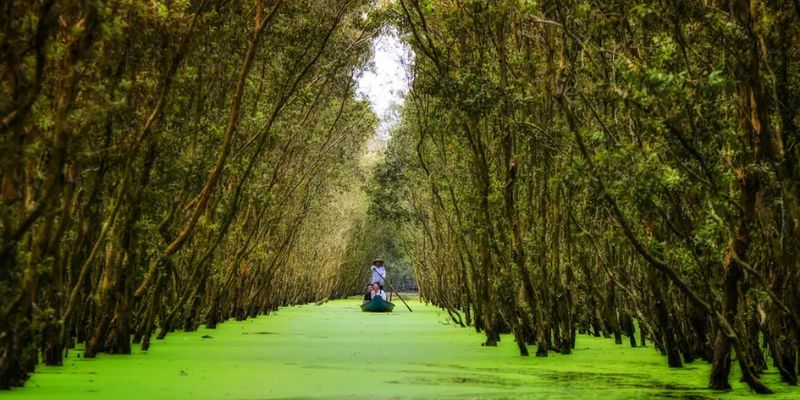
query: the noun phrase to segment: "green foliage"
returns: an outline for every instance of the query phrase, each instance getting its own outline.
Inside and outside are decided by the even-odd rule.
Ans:
[[[367,2],[340,2],[323,6],[312,1],[227,3],[183,0],[111,3],[10,1],[3,11],[9,13],[0,33],[4,55],[0,67],[0,110],[3,120],[0,232],[3,257],[0,303],[14,305],[0,314],[0,353],[15,355],[0,359],[0,388],[23,382],[11,370],[27,371],[38,361],[11,349],[24,348],[42,352],[45,363],[59,363],[62,348],[78,334],[98,351],[128,352],[128,338],[132,333],[147,345],[155,327],[165,332],[268,312],[283,304],[304,302],[351,293],[355,284],[347,279],[352,272],[342,267],[359,222],[366,217],[367,205],[357,183],[366,174],[359,162],[378,121],[364,102],[356,99],[352,71],[363,67],[370,50],[370,37],[381,18],[360,18],[370,10]],[[14,331],[13,326],[30,322],[32,309],[48,310],[31,332]],[[65,330],[43,336],[50,323],[63,319]],[[267,17],[263,33],[254,35],[256,17]]]
[[[797,138],[783,132],[785,126],[798,127],[798,114],[778,104],[799,105],[800,59],[796,43],[787,40],[798,33],[796,12],[788,4],[744,3],[732,7],[694,3],[501,2],[488,4],[460,1],[446,3],[401,1],[399,24],[417,56],[410,98],[389,147],[404,148],[401,185],[388,192],[409,194],[386,209],[409,210],[403,224],[423,296],[452,313],[472,313],[477,328],[485,330],[489,346],[495,329],[514,332],[517,343],[544,342],[569,352],[570,329],[603,331],[607,335],[633,316],[674,362],[730,351],[719,326],[743,324],[735,328],[741,341],[757,343],[760,337],[782,337],[779,327],[796,318],[799,285],[764,283],[796,279],[799,230],[789,219],[800,217],[800,208],[791,205],[800,186]],[[765,297],[744,287],[756,287],[794,305],[793,311],[774,309],[769,322],[753,319],[752,307],[772,307]],[[747,378],[754,389],[761,389],[752,374]],[[676,349],[675,340],[696,348]],[[721,306],[725,313],[725,324],[716,313]],[[728,378],[711,386],[725,388]],[[729,373],[716,370],[714,379]]]

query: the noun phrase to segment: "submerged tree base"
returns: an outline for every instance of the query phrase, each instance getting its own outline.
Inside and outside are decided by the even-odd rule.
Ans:
[[[613,339],[579,335],[572,355],[552,353],[548,358],[520,357],[512,336],[504,337],[495,348],[480,346],[484,336],[469,329],[456,328],[445,311],[415,303],[413,314],[402,310],[389,314],[360,313],[358,299],[349,299],[282,309],[270,315],[239,322],[230,321],[219,325],[217,329],[175,333],[148,352],[135,351],[131,356],[102,354],[94,359],[84,359],[79,351],[71,351],[61,367],[40,367],[23,388],[1,393],[4,399],[96,399],[163,398],[175,399],[372,398],[615,398],[669,397],[674,398],[740,398],[755,397],[738,378],[739,374],[734,365],[731,393],[705,390],[710,366],[700,360],[679,369],[667,369],[665,357],[651,347],[637,348],[615,344]],[[780,399],[800,399],[800,389],[776,384],[780,378],[777,370],[769,370],[762,379],[777,390]]]

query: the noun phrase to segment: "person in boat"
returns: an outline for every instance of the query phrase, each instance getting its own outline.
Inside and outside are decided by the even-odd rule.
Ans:
[[[371,282],[377,282],[380,286],[381,290],[384,288],[385,282],[386,273],[383,260],[379,259],[374,259],[370,268],[372,273]]]
[[[371,283],[367,285],[365,289],[365,295],[364,293],[363,303],[365,303],[369,302],[372,298],[371,293],[373,285]]]
[[[369,293],[370,297],[370,300],[374,299],[374,298],[379,296],[380,297],[385,301],[387,301],[387,297],[385,292],[384,292],[380,286],[380,285],[377,281],[372,283],[372,289]]]

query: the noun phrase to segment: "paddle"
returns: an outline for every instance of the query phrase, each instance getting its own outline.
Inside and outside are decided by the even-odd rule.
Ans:
[[[410,307],[395,289],[381,273],[376,270],[372,270],[375,271],[383,280],[398,297],[408,309],[410,312],[414,312],[413,311]]]

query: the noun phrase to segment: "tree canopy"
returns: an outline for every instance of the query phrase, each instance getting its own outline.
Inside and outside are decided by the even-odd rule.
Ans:
[[[792,2],[756,2],[506,1],[488,2],[400,0],[394,18],[416,54],[412,87],[382,166],[376,170],[374,208],[383,217],[399,224],[424,297],[449,311],[454,321],[486,333],[485,345],[494,346],[502,333],[512,332],[522,355],[535,343],[537,356],[573,351],[576,332],[629,337],[635,347],[635,327],[664,352],[671,368],[699,358],[712,363],[710,388],[728,389],[733,353],[745,381],[759,394],[771,391],[758,378],[771,361],[788,384],[796,385],[800,300],[798,246],[800,236],[798,123],[800,50],[797,44],[799,8]]]
[[[354,0],[165,0],[151,1],[7,0],[0,23],[0,389],[23,384],[38,362],[60,366],[65,352],[82,343],[85,358],[101,353],[130,353],[133,343],[146,349],[176,329],[190,330],[269,313],[278,307],[353,295],[363,288],[368,261],[375,256],[391,257],[404,287],[419,287],[421,298],[444,309],[455,323],[485,333],[485,346],[496,346],[502,334],[511,333],[521,356],[573,352],[578,334],[602,335],[635,346],[651,342],[662,351],[670,368],[700,359],[711,363],[710,388],[728,390],[733,361],[752,391],[770,393],[759,377],[774,366],[785,383],[796,386],[800,343],[800,45],[800,3],[788,1],[527,1],[399,0],[391,3]],[[390,25],[414,52],[411,86],[385,148],[372,142],[379,120],[355,89],[359,74],[369,65],[372,39]]]
[[[148,349],[153,335],[161,338],[176,328],[193,330],[200,324],[212,326],[231,317],[242,319],[292,304],[352,293],[354,261],[345,256],[367,204],[350,194],[366,174],[360,158],[377,122],[365,101],[355,98],[355,80],[368,61],[372,39],[381,26],[377,20],[366,17],[368,2],[332,1],[323,6],[313,1],[196,1],[116,2],[43,0],[4,2],[0,52],[0,104],[2,160],[2,267],[0,271],[0,388],[21,384],[40,358],[48,365],[60,365],[65,349],[84,341],[86,358],[101,352],[129,353],[132,341]]]

